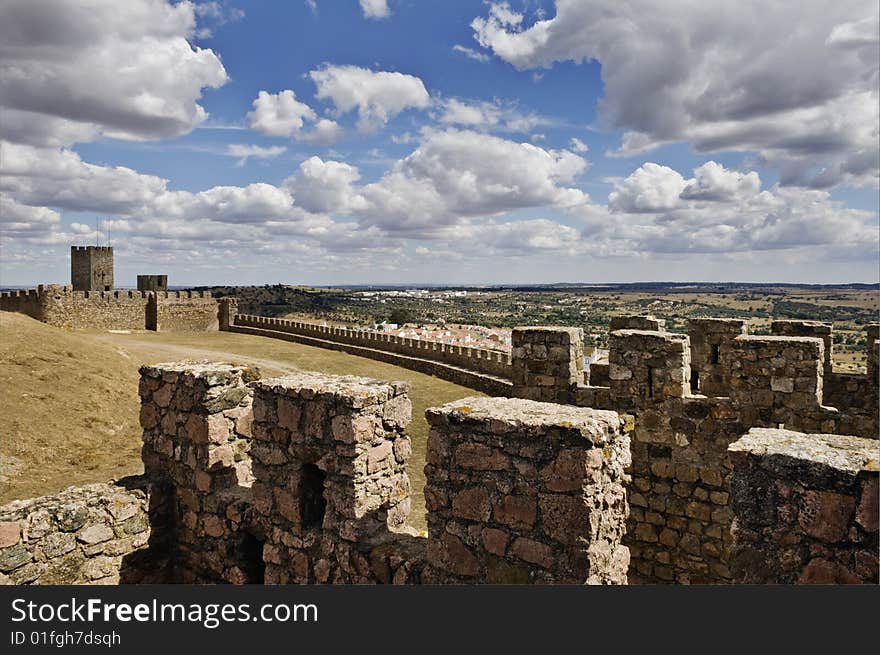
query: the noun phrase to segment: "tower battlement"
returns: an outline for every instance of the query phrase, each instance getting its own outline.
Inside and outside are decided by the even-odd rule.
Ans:
[[[111,291],[114,286],[114,271],[113,248],[109,246],[71,246],[71,283],[75,291]]]

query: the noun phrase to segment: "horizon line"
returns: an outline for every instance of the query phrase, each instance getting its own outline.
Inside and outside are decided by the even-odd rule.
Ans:
[[[681,286],[685,285],[704,286],[728,286],[732,285],[749,286],[802,286],[825,287],[868,286],[880,286],[880,280],[868,282],[855,281],[841,282],[757,281],[738,281],[734,280],[714,281],[686,280],[662,280],[658,281],[643,280],[631,282],[608,281],[604,282],[574,282],[570,281],[542,282],[474,282],[466,283],[422,282],[372,283],[368,282],[352,283],[299,283],[283,282],[243,283],[225,282],[177,284],[167,287],[176,290],[213,287],[257,287],[272,286],[357,289],[372,288],[425,288],[434,289],[457,288],[483,288],[512,287],[519,288],[542,287],[561,287],[648,286]],[[59,284],[54,282],[43,282],[21,285],[0,285],[0,289],[9,290],[35,288],[40,285]],[[130,284],[124,283],[113,288],[120,290],[136,289],[136,283]],[[70,283],[60,283],[61,287]]]

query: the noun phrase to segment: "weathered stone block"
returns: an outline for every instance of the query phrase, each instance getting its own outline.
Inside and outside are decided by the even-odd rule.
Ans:
[[[628,511],[623,487],[624,469],[629,463],[629,440],[624,433],[622,419],[615,413],[517,399],[469,398],[426,411],[430,427],[426,472],[429,534],[428,565],[436,581],[520,582],[623,583],[629,557],[625,547],[618,553]],[[447,492],[452,498],[451,506],[441,499]],[[452,452],[453,456],[439,456],[440,452]],[[545,338],[566,338],[544,334]],[[459,551],[453,558],[450,549]]]
[[[491,501],[488,492],[484,489],[480,487],[475,487],[462,490],[454,495],[452,502],[452,512],[454,516],[461,518],[482,522],[487,521],[492,511]]]
[[[21,528],[18,521],[5,521],[0,523],[0,548],[6,548],[18,544],[21,534]]]
[[[754,428],[729,448],[734,465],[730,503],[735,516],[732,551],[732,570],[737,581],[755,583],[803,583],[832,584],[866,582],[875,584],[878,554],[877,511],[877,485],[880,456],[880,442],[856,437],[818,434],[804,434],[786,430]]]
[[[842,541],[848,534],[856,499],[850,496],[827,491],[807,490],[802,495],[802,502],[800,511],[798,515],[798,523],[805,533],[822,541],[832,543]]]

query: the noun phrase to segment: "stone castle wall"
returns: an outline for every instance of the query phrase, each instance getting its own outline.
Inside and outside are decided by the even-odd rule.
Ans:
[[[853,373],[841,373],[833,372],[825,376],[824,385],[824,404],[836,407],[847,406],[858,407],[865,412],[872,413],[877,421],[878,404],[877,399],[877,382],[876,373],[878,369],[878,352],[880,352],[880,342],[878,338],[880,334],[880,325],[873,324],[866,327],[867,354],[867,376]]]
[[[366,331],[356,331],[310,325],[308,329],[297,328],[297,322],[280,319],[227,313],[234,305],[222,305],[225,299],[221,299],[221,326],[227,325],[230,332],[275,338],[335,350],[388,363],[431,375],[492,395],[505,396],[510,394],[511,386],[509,378],[495,373],[487,373],[483,370],[504,371],[505,353],[462,347],[455,347],[431,342],[400,338],[392,335]],[[306,332],[320,335],[311,337]]]
[[[581,352],[550,356],[551,348],[567,342],[576,350],[579,339],[566,329],[517,328],[519,349],[514,351],[514,369],[550,370],[548,377],[515,378],[514,396],[552,398],[559,402],[631,413],[636,417],[632,437],[632,481],[628,488],[631,511],[626,541],[631,551],[630,581],[663,582],[731,582],[729,559],[731,543],[730,481],[733,468],[726,449],[752,427],[777,428],[781,425],[806,432],[831,433],[877,437],[877,357],[868,355],[872,373],[860,377],[860,387],[868,396],[842,394],[837,408],[824,404],[824,338],[812,337],[752,336],[742,334],[741,326],[731,321],[702,321],[695,326],[695,337],[709,346],[694,349],[688,336],[653,330],[618,330],[611,333],[607,387],[583,384],[581,375],[566,376],[570,362],[580,361]],[[698,390],[708,380],[718,395],[706,395]],[[534,357],[537,362],[518,362],[519,357]],[[702,373],[696,381],[692,374],[695,368]]]
[[[143,330],[146,326],[146,310],[148,298],[147,294],[135,291],[72,291],[70,287],[60,287],[49,284],[41,298],[43,314],[40,320],[57,327],[80,329],[124,329]]]
[[[405,526],[410,510],[410,481],[405,468],[412,448],[405,430],[412,417],[407,385],[363,378],[308,374],[298,374],[254,383],[254,518],[265,538],[265,582],[270,583],[366,583],[382,581],[383,573],[397,583],[417,581],[424,552],[424,539],[417,539]]]
[[[411,505],[406,467],[412,447],[404,429],[412,415],[407,384],[309,373],[253,382],[250,370],[225,364],[185,363],[142,367],[140,385],[144,467],[143,491],[124,492],[117,486],[100,485],[74,489],[57,496],[13,503],[0,509],[0,567],[7,583],[80,582],[355,582],[411,584],[446,581],[457,575],[456,558],[492,558],[467,577],[473,582],[508,581],[561,582],[625,582],[627,550],[620,543],[626,512],[623,469],[628,461],[628,442],[617,414],[569,407],[560,421],[558,405],[507,399],[473,399],[474,416],[459,421],[463,406],[435,409],[432,420],[433,449],[441,443],[459,444],[448,463],[432,462],[431,493],[450,497],[452,516],[440,506],[428,522],[437,527],[425,538],[404,525]],[[467,544],[449,547],[462,509],[465,477],[474,484],[489,475],[489,516],[467,514]],[[479,448],[497,449],[487,470],[479,467]],[[490,552],[472,540],[488,534]],[[43,533],[30,527],[48,522]]]
[[[725,556],[729,545],[729,519],[727,483],[729,472],[725,456],[727,444],[742,434],[742,425],[729,403],[689,397],[689,351],[688,336],[646,331],[626,330],[612,333],[610,344],[610,403],[635,415],[632,450],[632,480],[629,498],[632,506],[627,538],[632,558],[631,581],[693,583],[726,581],[730,578]]]
[[[823,403],[832,407],[849,407],[856,408],[865,413],[876,411],[877,405],[876,400],[872,393],[872,380],[864,374],[852,373],[834,372],[824,378],[823,383]]]
[[[226,320],[221,319],[219,328],[241,333],[278,338],[341,351],[386,362],[435,376],[497,396],[513,396],[598,407],[611,407],[609,364],[594,363],[582,371],[581,359],[572,358],[584,349],[571,340],[583,337],[580,329],[548,327],[542,340],[534,336],[545,328],[532,326],[515,329],[512,334],[512,354],[404,338],[373,331],[353,330],[275,318],[238,314],[235,299],[222,299],[228,302]],[[691,394],[725,398],[730,395],[728,366],[721,361],[723,349],[728,352],[738,337],[747,336],[745,320],[701,318],[690,320],[688,328],[690,363],[687,383]],[[877,386],[872,375],[831,372],[832,358],[829,349],[833,334],[831,324],[808,321],[774,321],[771,336],[813,337],[823,340],[823,401],[826,406],[866,415],[873,415],[872,421],[877,424],[877,403],[873,402],[872,390]],[[611,330],[665,331],[663,320],[642,316],[619,316],[612,319]],[[868,339],[868,371],[876,371],[877,328],[875,324],[866,328]],[[534,343],[537,350],[556,348],[549,357],[523,352]],[[855,425],[848,430],[859,434],[865,428]],[[565,340],[564,331],[570,343],[549,343],[558,339]],[[554,357],[559,358],[557,370],[552,372]],[[578,377],[577,385],[570,381],[570,377]],[[530,381],[522,376],[539,376]],[[550,381],[555,374],[560,380]]]
[[[734,468],[731,483],[731,506],[734,512],[731,566],[735,582],[754,584],[779,583],[808,583],[829,584],[878,583],[878,520],[880,445],[877,441],[846,436],[806,434],[785,430],[755,428],[729,447]]]
[[[690,387],[692,392],[712,396],[721,396],[726,395],[727,386],[725,369],[721,362],[721,348],[739,336],[746,334],[746,322],[740,319],[690,319],[688,323],[688,335],[690,339],[691,355],[691,364]]]
[[[389,405],[403,403],[403,388],[368,380],[366,388],[387,388],[385,400],[350,401],[344,384],[333,378],[246,383],[245,374],[181,365],[143,371],[145,457],[153,496],[168,512],[167,526],[160,532],[174,544],[168,549],[174,579],[241,582],[268,576],[272,580],[407,582],[498,579],[502,572],[517,580],[563,579],[568,572],[543,566],[537,554],[549,546],[556,557],[570,557],[548,530],[539,504],[532,523],[516,529],[499,520],[506,497],[524,495],[525,480],[538,496],[549,491],[530,469],[546,455],[522,446],[537,433],[506,402],[529,404],[528,400],[488,399],[498,412],[469,426],[461,408],[429,414],[436,443],[486,445],[494,468],[474,469],[455,456],[429,463],[428,523],[435,526],[427,539],[396,531],[404,500],[382,496],[387,481],[398,478],[407,461],[402,428],[384,418]],[[841,393],[838,407],[826,404],[824,336],[749,336],[736,326],[701,324],[694,337],[709,344],[696,365],[690,337],[658,330],[620,329],[611,333],[607,386],[585,385],[579,367],[582,340],[578,331],[567,328],[520,328],[516,329],[511,396],[542,399],[544,443],[559,438],[555,417],[580,406],[632,415],[630,481],[626,488],[631,509],[623,542],[630,554],[629,582],[730,582],[736,578],[732,569],[734,466],[729,447],[752,428],[786,428],[808,433],[854,435],[877,439],[877,407],[860,393],[877,399],[877,329],[869,327],[869,371],[852,397]],[[352,487],[376,491],[381,504],[370,539],[350,540],[340,528],[351,515],[324,514],[320,530],[302,530],[300,483],[304,477],[343,499]],[[256,485],[243,484],[237,470],[249,459],[253,453]],[[235,302],[220,302],[219,322],[228,325],[236,321]],[[260,511],[254,489],[271,489],[272,510]],[[342,424],[361,425],[353,443],[344,443]],[[368,445],[393,454],[370,463]],[[485,503],[472,489],[479,481],[492,491]],[[372,506],[357,495],[353,505],[334,501],[334,508]],[[339,475],[317,463],[325,457],[339,465]],[[611,498],[618,480],[611,474],[603,479]],[[610,558],[603,574],[610,581],[618,559]],[[711,378],[719,395],[699,393]],[[249,409],[245,399],[253,390],[262,399]],[[532,516],[527,501],[511,509]],[[259,429],[240,427],[255,419]],[[240,397],[232,407],[228,392]],[[335,428],[330,414],[342,417]],[[449,494],[444,505],[438,491]],[[366,473],[360,468],[366,451]]]
[[[38,320],[44,320],[44,307],[41,299],[45,291],[45,287],[41,284],[39,288],[0,292],[0,310],[24,314]]]
[[[73,291],[72,286],[42,285],[35,289],[0,293],[0,310],[19,312],[56,327],[79,329],[110,329],[190,331],[218,330],[218,303],[209,292],[195,291],[149,292],[120,290],[112,291]],[[155,301],[154,307],[150,307],[150,299]]]
[[[512,331],[512,367],[513,395],[537,401],[567,404],[572,404],[572,398],[571,379],[578,379],[582,368],[580,355],[583,351],[583,331],[578,328],[536,327],[516,328]]]
[[[193,332],[214,331],[219,329],[217,300],[210,296],[210,292],[196,291],[175,291],[165,292],[159,291],[154,293],[157,306],[157,331],[189,331]]]
[[[213,299],[210,292],[180,291],[72,291],[71,286],[42,285],[36,289],[0,293],[0,310],[20,312],[55,326],[71,328],[201,331],[222,330],[283,339],[380,360],[438,377],[493,395],[551,399],[556,402],[602,407],[609,406],[609,365],[597,362],[583,370],[582,360],[569,359],[570,354],[584,350],[577,344],[550,344],[547,339],[563,338],[557,328],[549,328],[544,345],[536,343],[536,348],[556,348],[549,359],[522,352],[533,337],[517,346],[518,333],[542,328],[517,328],[513,333],[513,357],[507,353],[400,337],[374,331],[346,329],[275,318],[239,314],[236,298]],[[745,322],[740,319],[690,319],[689,324],[690,369],[688,382],[692,393],[713,396],[728,396],[726,369],[719,362],[722,349],[729,348],[736,338],[745,335]],[[822,361],[825,405],[835,407],[858,408],[860,413],[873,414],[875,424],[879,420],[871,392],[877,382],[867,375],[832,372],[832,325],[813,321],[773,321],[773,335],[822,338],[824,348]],[[648,316],[617,316],[611,320],[611,330],[665,331],[664,321]],[[868,369],[876,369],[877,326],[868,326]],[[558,381],[548,380],[553,375],[542,372],[555,357],[561,357]],[[568,339],[582,338],[582,330],[567,329]],[[567,366],[579,382],[569,386]],[[164,276],[139,276],[145,282]],[[534,381],[526,380],[521,376],[538,376]]]
[[[398,336],[370,330],[353,330],[342,327],[324,326],[298,321],[238,314],[235,318],[235,326],[268,328],[277,331],[300,335],[357,346],[383,350],[394,353],[423,359],[439,361],[451,365],[478,372],[509,379],[511,374],[510,356],[505,352],[460,346],[456,346]]]
[[[809,337],[820,338],[823,342],[823,352],[822,363],[824,375],[828,376],[832,373],[833,353],[832,324],[818,321],[790,320],[776,320],[771,323],[771,334],[778,336]]]
[[[167,534],[169,569],[169,581],[189,583],[250,582],[256,575],[252,554],[249,550],[255,539],[244,527],[251,504],[250,487],[253,481],[249,456],[252,392],[246,383],[250,374],[247,369],[227,365],[169,364],[142,367],[139,389],[141,400],[140,421],[144,429],[142,455],[146,478],[151,482],[154,493],[168,509]]]
[[[162,522],[144,479],[132,478],[114,483],[72,487],[54,496],[15,501],[0,508],[0,584],[117,584],[121,582],[162,582],[165,578],[165,568],[159,547],[150,548],[151,527]]]

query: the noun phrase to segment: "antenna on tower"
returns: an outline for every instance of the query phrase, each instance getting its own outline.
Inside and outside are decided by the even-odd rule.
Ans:
[[[96,216],[95,221],[95,227],[96,247],[100,245],[99,240],[100,236],[99,229],[99,220]]]
[[[110,228],[106,221],[105,221],[106,243],[106,244],[109,248],[111,246],[110,233]]]

